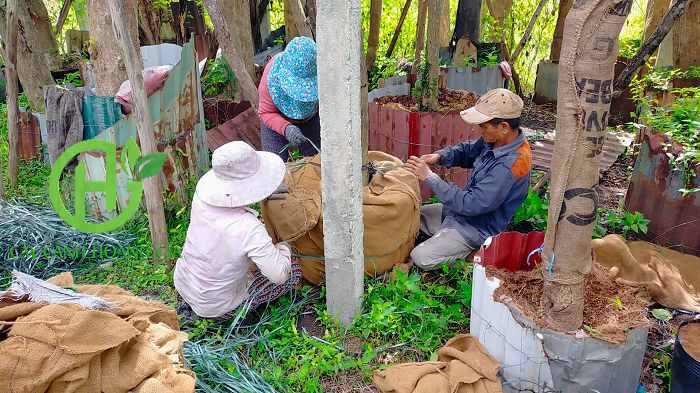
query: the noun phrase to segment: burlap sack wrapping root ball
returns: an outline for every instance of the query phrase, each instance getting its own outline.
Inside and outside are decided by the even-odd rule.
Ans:
[[[194,373],[183,367],[184,358],[181,351],[182,343],[187,340],[187,334],[180,331],[176,311],[160,303],[145,301],[116,286],[94,285],[77,286],[78,292],[102,297],[108,301],[115,302],[119,308],[111,311],[88,310],[76,304],[63,303],[44,305],[24,300],[15,301],[7,298],[0,301],[0,360],[0,392],[52,392],[169,393],[188,393],[194,391],[196,378]],[[75,287],[71,273],[64,273],[46,281],[56,285]]]
[[[421,200],[418,182],[416,177],[403,168],[393,168],[374,175],[369,185],[364,187],[363,196],[364,232],[364,257],[375,257],[365,260],[365,274],[374,277],[407,260],[419,229]],[[290,186],[290,191],[283,200],[269,200],[261,203],[262,215],[268,232],[275,242],[284,241],[290,242],[296,254],[323,257],[324,253],[322,219],[320,153],[311,159],[309,164],[297,167],[290,166],[284,182]],[[323,259],[300,258],[304,278],[315,285],[325,280],[325,268]],[[389,167],[403,164],[400,160],[384,152],[371,151],[368,158],[377,167]]]

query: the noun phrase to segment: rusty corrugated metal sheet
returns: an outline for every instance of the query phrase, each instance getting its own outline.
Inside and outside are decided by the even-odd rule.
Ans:
[[[462,141],[479,139],[480,133],[476,128],[463,121],[459,115],[459,111],[439,112],[435,113],[419,112],[410,112],[388,108],[374,103],[370,103],[369,118],[369,149],[381,151],[391,154],[405,161],[410,155],[417,156],[431,153],[449,145],[454,145]],[[451,181],[461,187],[465,187],[471,170],[461,168],[447,169],[443,167],[438,170],[432,169],[446,181]],[[422,183],[421,192],[423,200],[427,200],[434,194],[426,185]]]
[[[626,149],[630,147],[634,139],[634,135],[626,132],[607,132],[603,147],[603,151],[600,162],[599,167],[600,176],[611,167],[617,159]],[[533,156],[533,169],[549,171],[555,144],[555,131],[544,134],[544,140],[534,142],[530,143]],[[523,129],[526,131],[532,131],[528,129]]]
[[[182,203],[189,203],[189,196],[187,190],[188,182],[201,176],[208,167],[209,163],[204,125],[203,108],[198,70],[193,41],[184,45],[180,62],[173,68],[163,86],[151,95],[148,99],[158,150],[167,153],[167,159],[160,175],[166,190],[173,194]],[[130,114],[99,134],[94,138],[112,142],[118,145],[118,158],[122,147],[131,136],[139,143],[135,116]],[[83,152],[80,157],[86,162],[86,180],[94,179],[98,180],[105,172],[104,157],[93,153]],[[104,193],[93,193],[89,211],[94,216],[99,217],[104,213]],[[118,205],[123,208],[128,202],[128,194],[118,192]],[[118,175],[117,188],[126,190],[126,175]],[[119,162],[117,162],[118,171],[121,171]]]
[[[261,144],[260,121],[254,109],[250,106],[246,111],[221,125],[207,131],[207,141],[209,149],[212,152],[223,144],[233,141],[242,141],[246,142],[257,150],[262,150]]]
[[[668,157],[665,150],[661,147],[660,143],[668,143],[668,137],[663,134],[648,132],[644,137],[636,160],[632,177],[627,193],[624,206],[627,211],[633,212],[638,211],[651,221],[648,225],[648,234],[639,233],[639,238],[684,252],[700,256],[700,195],[695,192],[684,197],[679,190],[683,173],[671,170]],[[700,180],[697,176],[692,182],[691,187],[700,187]],[[700,164],[695,169],[696,173],[700,173]]]
[[[37,118],[33,113],[28,113],[25,108],[20,108],[19,117],[20,126],[19,133],[20,157],[26,160],[39,156],[41,149],[41,132],[39,120]]]

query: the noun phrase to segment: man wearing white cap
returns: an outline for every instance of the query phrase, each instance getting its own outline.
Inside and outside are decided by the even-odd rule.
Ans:
[[[455,260],[465,258],[474,250],[478,249],[488,237],[496,235],[505,230],[506,226],[526,198],[529,190],[532,159],[530,147],[519,127],[523,103],[522,99],[507,89],[494,89],[482,96],[474,107],[461,112],[461,117],[468,123],[478,125],[482,135],[478,140],[464,142],[421,157],[410,156],[405,167],[432,189],[440,203],[421,207],[421,232],[432,237],[416,247],[411,253],[411,258],[418,267],[427,270],[434,269],[445,262],[454,267]],[[465,188],[461,189],[453,183],[447,183],[430,169],[429,164],[450,167],[473,168],[472,173]]]
[[[281,184],[286,172],[285,163],[277,155],[267,152],[257,152],[243,141],[229,142],[215,150],[212,159],[212,169],[199,180],[192,203],[191,218],[181,256],[178,260],[174,272],[174,282],[176,289],[197,315],[207,318],[228,319],[234,317],[239,305],[249,304],[248,312],[265,303],[278,298],[298,284],[301,278],[301,268],[298,262],[292,260],[290,246],[284,242],[274,245],[257,212],[245,206],[263,200],[278,192],[285,192]],[[249,270],[253,262],[258,269]]]

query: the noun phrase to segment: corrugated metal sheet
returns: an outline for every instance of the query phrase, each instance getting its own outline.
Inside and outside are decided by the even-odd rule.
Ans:
[[[599,168],[600,176],[611,167],[617,159],[626,149],[630,147],[634,139],[634,135],[626,132],[607,132],[603,147],[603,152],[600,161]],[[533,169],[549,171],[555,144],[555,130],[545,134],[544,140],[534,142],[530,143],[533,156]],[[523,129],[526,131],[532,131],[528,129]]]
[[[189,203],[189,197],[186,189],[189,180],[199,178],[207,168],[209,164],[199,77],[193,41],[183,46],[181,60],[171,71],[163,86],[151,95],[148,99],[158,150],[167,153],[167,159],[160,175],[165,188],[170,192],[182,203]],[[94,138],[112,142],[118,145],[118,158],[124,145],[131,136],[139,143],[135,115],[129,114]],[[86,180],[98,179],[105,174],[104,156],[81,152],[81,159],[85,160],[87,169]],[[115,212],[105,212],[99,207],[104,205],[104,193],[94,193],[87,201],[92,208],[88,210],[94,217],[107,216]],[[118,192],[118,205],[123,208],[128,202],[128,194]],[[118,178],[117,188],[126,189],[126,175]]]
[[[257,150],[262,150],[261,144],[260,121],[254,109],[250,107],[246,111],[221,125],[207,131],[207,139],[208,147],[212,152],[224,144],[233,141],[243,141],[247,143]]]
[[[671,171],[669,159],[660,143],[668,143],[668,139],[665,135],[657,133],[647,133],[640,147],[625,202],[625,209],[631,212],[638,211],[651,221],[648,225],[648,234],[639,233],[639,238],[684,252],[700,256],[700,194],[694,193],[683,197],[679,189],[682,183],[682,173],[677,171]],[[692,182],[691,187],[700,187],[700,180],[697,176]],[[700,173],[700,165],[695,169],[696,173]]]
[[[182,47],[178,45],[170,43],[164,43],[158,45],[144,46],[140,47],[141,54],[144,64],[144,68],[166,65],[174,66],[181,60]]]
[[[556,104],[557,100],[558,78],[558,64],[555,64],[548,60],[543,60],[538,65],[534,91],[533,101],[538,104],[552,103]]]
[[[410,155],[417,156],[431,153],[449,145],[454,145],[462,141],[479,139],[480,133],[475,127],[464,122],[459,115],[459,111],[441,112],[436,113],[418,112],[414,113],[393,109],[370,102],[369,117],[369,148],[391,154],[405,161]],[[447,169],[441,166],[440,170],[435,170],[444,180],[453,182],[461,187],[465,187],[471,170],[461,168]],[[422,183],[421,190],[423,200],[427,200],[434,194],[426,185]]]
[[[29,160],[39,155],[41,150],[41,129],[39,120],[34,113],[29,114],[25,108],[20,108],[19,115],[20,126],[19,133],[19,138],[20,156],[26,160]]]
[[[387,96],[409,95],[411,90],[411,86],[408,82],[396,85],[388,85],[384,87],[380,88],[376,88],[368,93],[368,101],[370,103],[379,98]]]
[[[459,68],[451,67],[446,69],[446,82],[445,86],[450,89],[467,91],[482,95],[491,90],[497,88],[504,88],[506,79],[504,78],[500,69],[497,65],[492,67],[474,68]]]
[[[547,329],[539,329],[529,317],[524,315],[509,299],[494,300],[494,293],[500,284],[500,279],[486,275],[484,266],[493,265],[513,271],[522,269],[527,270],[534,268],[535,262],[542,263],[536,252],[528,262],[528,256],[544,242],[544,232],[522,233],[506,232],[490,239],[490,243],[481,247],[474,258],[474,265],[470,322],[470,332],[501,365],[500,374],[506,392],[548,392],[552,391],[571,392],[635,392],[640,377],[643,355],[646,348],[647,330],[642,328],[637,328],[628,333],[627,341],[619,344],[613,344],[591,337],[580,339]]]

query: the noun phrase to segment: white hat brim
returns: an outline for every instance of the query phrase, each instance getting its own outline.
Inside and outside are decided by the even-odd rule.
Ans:
[[[257,172],[248,178],[240,180],[229,181],[218,178],[212,169],[201,177],[196,187],[196,194],[202,201],[212,206],[225,207],[240,207],[259,202],[272,194],[280,185],[286,173],[286,167],[284,162],[279,156],[269,152],[256,152],[260,157],[260,166]]]
[[[489,121],[495,118],[494,117],[488,116],[477,111],[475,107],[473,107],[460,112],[460,116],[462,117],[464,121],[470,124],[481,124]]]

